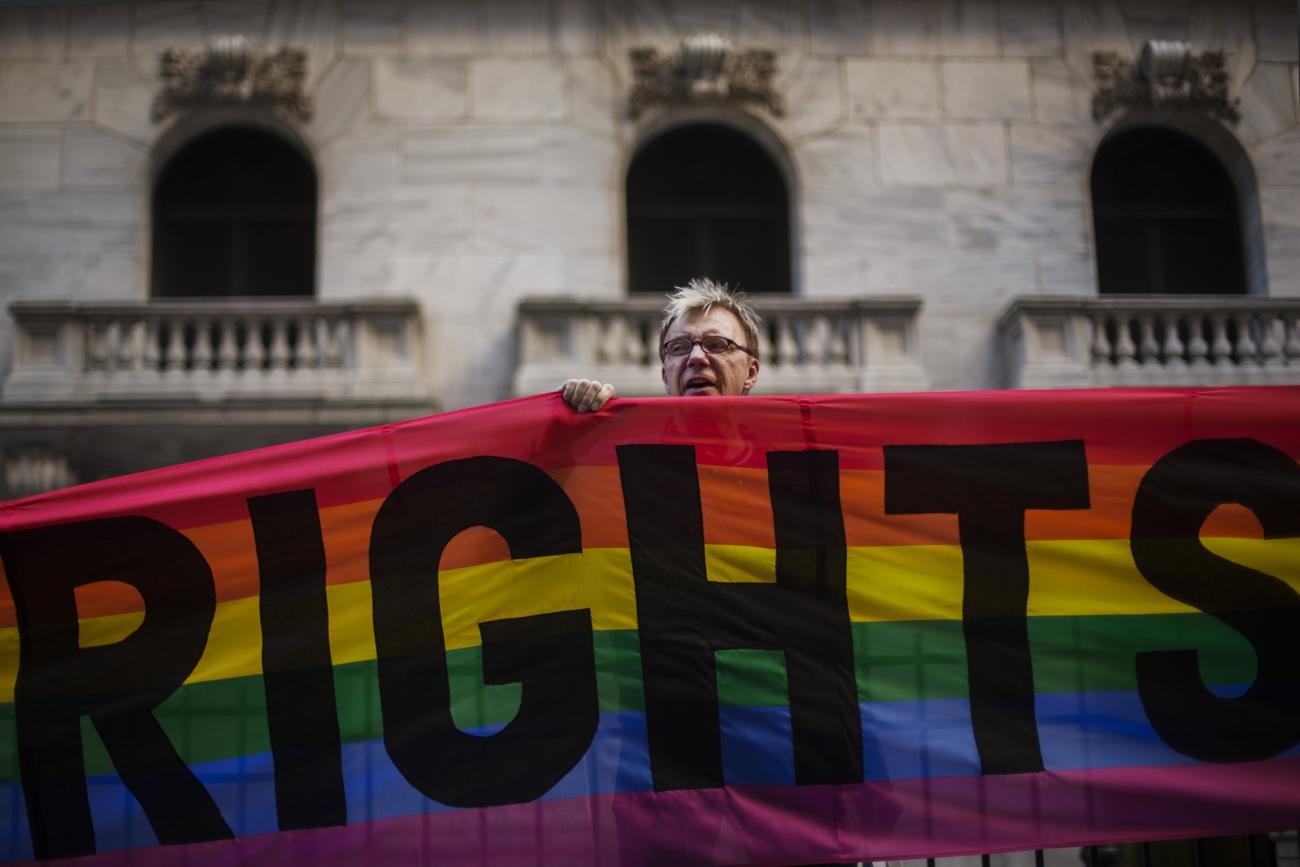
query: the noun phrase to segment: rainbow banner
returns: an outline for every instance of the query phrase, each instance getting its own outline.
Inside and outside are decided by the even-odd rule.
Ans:
[[[598,414],[577,415],[550,394],[119,478],[0,505],[0,818],[0,861],[88,857],[92,865],[359,864],[782,864],[914,857],[1296,828],[1300,812],[1300,388],[618,400]]]

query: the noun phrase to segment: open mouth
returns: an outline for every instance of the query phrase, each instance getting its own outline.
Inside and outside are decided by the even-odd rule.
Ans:
[[[697,391],[709,388],[716,388],[716,384],[712,381],[701,377],[695,377],[688,380],[684,385],[683,392]]]

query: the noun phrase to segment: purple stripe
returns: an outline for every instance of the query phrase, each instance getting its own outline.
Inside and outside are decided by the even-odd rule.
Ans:
[[[1103,769],[994,777],[956,777],[832,787],[752,786],[693,791],[624,794],[400,817],[319,830],[287,832],[191,846],[151,847],[104,854],[77,863],[93,862],[98,867],[231,867],[258,861],[270,864],[346,867],[360,863],[404,865],[474,865],[511,862],[538,866],[612,862],[628,867],[671,861],[756,864],[921,857],[1277,830],[1293,826],[1300,807],[1300,759],[1285,758],[1256,763]]]

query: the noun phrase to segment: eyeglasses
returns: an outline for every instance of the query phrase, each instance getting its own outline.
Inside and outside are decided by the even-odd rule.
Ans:
[[[662,344],[661,350],[665,356],[680,357],[690,354],[696,344],[700,345],[703,351],[711,355],[725,354],[733,349],[738,349],[748,354],[753,355],[752,351],[730,339],[720,335],[710,335],[702,338],[694,339],[683,337],[674,338]]]

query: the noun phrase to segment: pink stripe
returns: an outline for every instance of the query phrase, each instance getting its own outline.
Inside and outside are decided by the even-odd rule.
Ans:
[[[542,865],[616,864],[622,867],[678,862],[751,865],[936,856],[1291,829],[1300,821],[1300,758],[1243,764],[1121,768],[998,777],[924,779],[835,787],[742,787],[714,790],[628,794],[419,815],[317,830],[288,832],[207,844],[138,849],[81,859],[102,867],[221,867],[254,863],[340,867],[366,863],[400,865],[475,865],[505,863]]]

